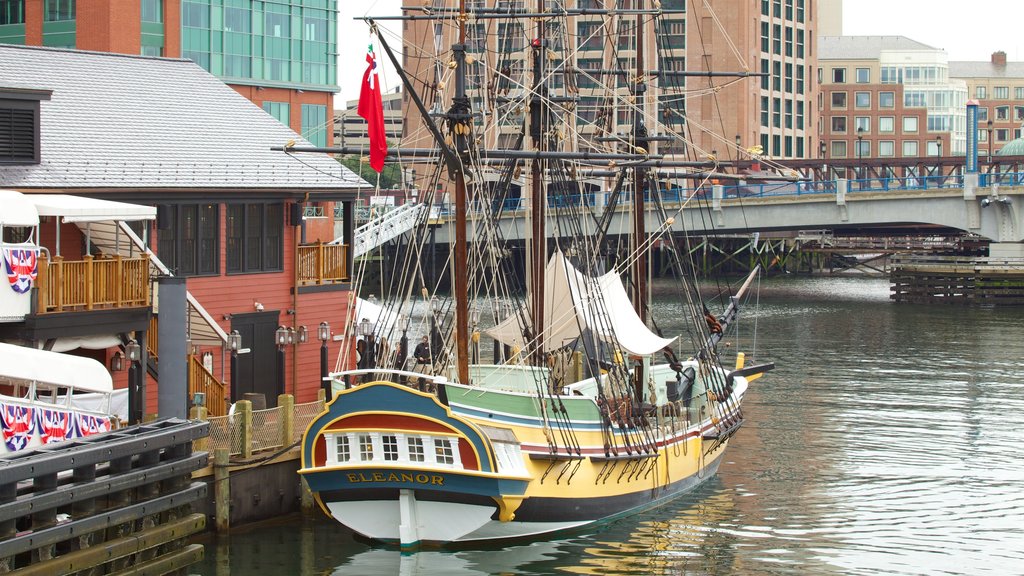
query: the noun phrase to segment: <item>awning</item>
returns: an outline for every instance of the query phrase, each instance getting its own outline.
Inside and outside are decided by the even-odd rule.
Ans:
[[[33,227],[39,224],[38,214],[34,205],[20,192],[8,190],[0,190],[0,205],[4,206],[0,214],[0,226],[29,226]]]
[[[76,390],[95,392],[110,392],[113,388],[111,375],[103,364],[93,359],[14,345],[0,343],[0,382],[41,382],[59,386],[72,387]]]
[[[58,216],[66,223],[83,222],[154,220],[157,212],[155,207],[63,194],[25,194],[26,199],[35,204],[39,216]]]

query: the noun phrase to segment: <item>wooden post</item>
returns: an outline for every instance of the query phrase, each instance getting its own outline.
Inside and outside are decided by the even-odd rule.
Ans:
[[[205,421],[208,420],[208,409],[204,406],[194,406],[190,408],[189,418],[192,420],[201,420]],[[197,451],[208,451],[209,437],[207,436],[199,439],[194,442],[193,449]]]
[[[324,284],[324,271],[325,267],[324,260],[324,244],[321,240],[318,244],[317,271],[316,270],[317,278],[317,284]]]
[[[91,254],[84,257],[86,273],[85,285],[86,307],[87,310],[92,310],[94,305],[94,270],[93,263],[94,259]]]
[[[48,302],[49,270],[49,260],[45,251],[41,251],[38,261],[38,270],[37,277],[35,281],[36,293],[35,312],[38,314],[45,313]]]
[[[290,394],[280,394],[278,398],[280,437],[282,442],[282,446],[286,448],[290,446],[294,440],[294,419],[295,407],[294,396]]]
[[[125,279],[123,257],[118,253],[115,257],[115,306],[119,308],[124,307],[124,295]]]
[[[239,427],[239,436],[241,444],[240,449],[243,458],[247,459],[252,456],[252,402],[244,399],[236,403],[236,412],[237,424]]]
[[[215,509],[216,521],[216,529],[219,532],[230,530],[230,497],[229,464],[229,453],[227,449],[217,448],[214,454]]]
[[[49,303],[54,306],[55,310],[59,312],[63,310],[64,294],[64,285],[63,280],[64,276],[63,263],[63,256],[58,256],[53,259],[56,265],[56,273],[51,281],[51,283],[55,285],[56,302]]]

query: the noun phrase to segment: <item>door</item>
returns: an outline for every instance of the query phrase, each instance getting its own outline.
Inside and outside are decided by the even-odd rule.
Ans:
[[[275,340],[275,332],[278,327],[279,311],[270,311],[232,315],[231,330],[237,330],[241,336],[242,349],[250,349],[247,353],[237,355],[237,373],[231,393],[232,402],[244,399],[245,393],[259,393],[265,396],[267,408],[276,406],[277,396],[284,391],[284,383],[279,381],[279,363]]]

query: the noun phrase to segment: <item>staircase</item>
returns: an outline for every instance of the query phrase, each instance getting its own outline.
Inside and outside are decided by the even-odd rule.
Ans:
[[[352,257],[356,258],[365,254],[413,229],[426,209],[426,205],[418,203],[407,203],[385,212],[356,229]],[[334,239],[332,244],[343,243],[343,238]]]

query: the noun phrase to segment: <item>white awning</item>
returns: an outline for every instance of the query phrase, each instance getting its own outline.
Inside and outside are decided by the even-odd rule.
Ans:
[[[27,199],[26,195],[16,191],[6,190],[0,190],[0,204],[3,208],[0,212],[0,226],[29,226],[33,227],[39,224],[38,212],[32,202]]]
[[[93,359],[14,345],[0,343],[0,382],[40,382],[59,386],[72,387],[76,390],[95,392],[110,392],[113,388],[111,375],[103,364]]]
[[[156,207],[147,206],[64,194],[28,194],[24,196],[35,205],[39,216],[58,216],[66,223],[81,222],[154,220],[156,216]]]
[[[556,252],[549,261],[545,271],[545,312],[544,351],[551,351],[564,347],[580,336],[582,330],[589,328],[606,341],[615,342],[629,354],[651,355],[670,345],[675,340],[663,338],[651,332],[635,312],[618,275],[612,271],[596,279],[582,274],[560,252]],[[519,316],[513,314],[485,333],[507,345],[522,344],[522,330],[519,324]]]

